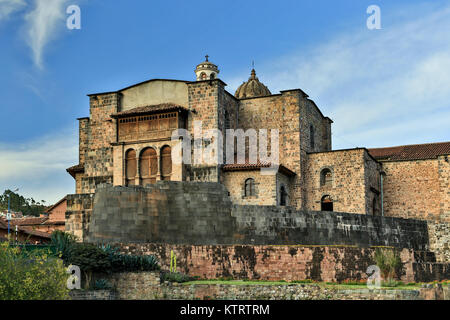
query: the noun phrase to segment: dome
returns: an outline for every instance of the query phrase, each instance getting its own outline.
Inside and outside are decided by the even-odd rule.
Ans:
[[[251,75],[248,81],[241,84],[235,93],[235,97],[239,99],[246,98],[266,96],[271,95],[271,93],[269,89],[262,83],[259,80],[256,76],[256,72],[252,68]]]
[[[217,66],[217,65],[214,64],[208,61],[209,55],[205,55],[206,59],[203,63],[198,64],[195,70],[197,81],[207,80],[211,80],[217,78],[217,74],[220,72]]]

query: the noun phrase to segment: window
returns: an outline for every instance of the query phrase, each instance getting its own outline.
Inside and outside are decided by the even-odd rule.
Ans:
[[[281,186],[280,191],[280,206],[286,206],[287,204],[287,193],[284,186]]]
[[[310,145],[311,149],[314,149],[315,145],[315,141],[314,137],[315,133],[313,125],[310,125]]]
[[[151,148],[146,148],[141,154],[140,158],[139,165],[141,180],[142,185],[144,186],[148,184],[152,184],[156,182],[156,178],[158,169],[157,156],[155,149]]]
[[[134,185],[135,185],[135,180],[137,168],[136,150],[131,149],[126,152],[125,159],[125,170],[126,180],[125,182],[127,186]]]
[[[206,72],[205,74],[203,71],[200,75],[200,79],[202,80],[206,80],[207,78]]]
[[[170,178],[172,171],[171,149],[171,147],[169,146],[164,146],[161,150],[161,179],[164,180],[170,180]]]
[[[332,196],[326,195],[322,197],[321,202],[321,211],[333,211],[333,201],[331,197]]]
[[[332,186],[333,177],[332,174],[331,170],[327,168],[326,168],[321,171],[320,181],[320,185],[323,186]]]
[[[255,188],[255,183],[254,179],[250,178],[246,180],[245,181],[245,185],[244,196],[247,197],[254,196],[256,195]]]
[[[216,74],[212,73],[210,75],[210,80],[211,80],[215,79],[215,75]]]

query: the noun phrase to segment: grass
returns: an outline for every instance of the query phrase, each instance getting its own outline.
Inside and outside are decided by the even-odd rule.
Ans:
[[[325,282],[316,282],[312,280],[302,280],[289,282],[285,281],[245,280],[210,279],[204,279],[202,280],[197,280],[183,283],[183,285],[214,285],[212,284],[221,285],[285,285],[308,284],[312,284],[317,285],[321,287],[333,289],[363,289],[367,288],[366,281],[350,281],[345,283]],[[397,281],[394,286],[392,283],[388,286],[384,286],[382,285],[380,289],[385,290],[409,290],[420,289],[423,283],[405,283]],[[444,281],[440,282],[432,282],[433,285],[439,283],[443,285],[449,285],[450,281]]]

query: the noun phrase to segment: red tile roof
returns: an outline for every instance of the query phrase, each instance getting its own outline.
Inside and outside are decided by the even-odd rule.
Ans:
[[[443,142],[439,143],[433,143],[414,145],[409,145],[392,147],[368,149],[369,153],[377,160],[393,161],[400,160],[413,160],[432,159],[436,158],[440,155],[450,154],[450,142]]]
[[[270,162],[261,162],[258,160],[256,164],[249,163],[248,159],[247,158],[244,164],[235,163],[233,164],[225,164],[222,168],[223,171],[232,171],[251,170],[255,170],[263,168],[268,168],[272,167]],[[295,172],[292,171],[286,167],[280,164],[278,168],[278,171],[287,175],[295,175]]]
[[[18,218],[10,220],[10,225],[15,226],[15,225],[22,226],[27,226],[38,225],[42,224],[49,219],[47,218],[49,217],[27,217],[25,218]],[[7,220],[3,218],[0,219],[7,223]]]
[[[113,118],[117,118],[121,117],[138,115],[143,114],[147,114],[159,112],[175,111],[178,110],[185,111],[189,111],[185,107],[178,105],[170,103],[162,103],[164,104],[153,105],[138,107],[128,110],[115,113],[110,116]]]
[[[43,238],[50,239],[52,234],[41,231],[36,230],[32,230],[30,227],[26,227],[18,226],[18,231],[21,232]],[[4,229],[6,230],[8,225],[6,220],[0,219],[0,229]],[[15,227],[16,226],[11,223],[10,225],[10,229],[13,234],[15,231]]]

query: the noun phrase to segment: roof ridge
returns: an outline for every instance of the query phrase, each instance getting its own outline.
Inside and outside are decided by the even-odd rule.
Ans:
[[[432,142],[428,143],[414,144],[402,145],[386,147],[370,148],[367,149],[369,150],[388,149],[394,148],[407,147],[421,146],[430,145],[446,144],[450,144],[450,141],[445,141],[447,142]]]

